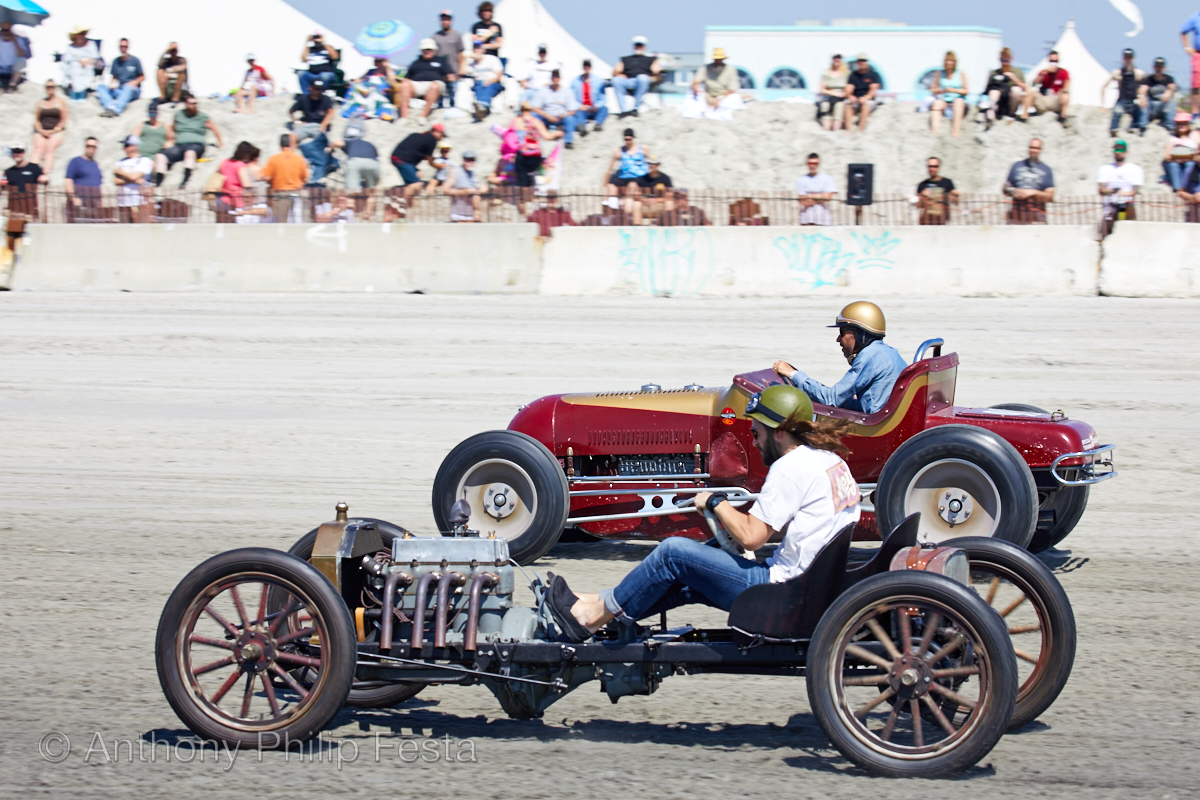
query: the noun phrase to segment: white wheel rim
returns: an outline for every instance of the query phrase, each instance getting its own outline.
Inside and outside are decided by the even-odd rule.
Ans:
[[[494,535],[511,541],[523,535],[533,523],[537,512],[537,497],[532,478],[522,467],[507,459],[490,459],[473,464],[460,479],[455,492],[455,500],[466,499],[472,508],[468,528],[479,531],[482,536]],[[507,499],[502,510],[493,509],[489,504],[497,495],[498,491]]]
[[[1001,521],[1002,509],[998,489],[986,472],[976,464],[962,459],[943,459],[928,464],[913,477],[906,490],[904,500],[904,517],[916,512],[921,513],[918,541],[936,543],[963,536],[993,537]],[[948,502],[960,501],[970,514],[965,518],[948,510]]]

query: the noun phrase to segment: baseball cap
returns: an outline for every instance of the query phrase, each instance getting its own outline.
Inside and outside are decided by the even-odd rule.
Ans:
[[[431,126],[431,130],[437,131],[443,133],[445,132],[445,126],[441,123],[436,123]]]
[[[245,57],[245,60],[249,61],[253,61],[257,59],[254,53],[247,53]]]
[[[453,18],[453,12],[448,9],[443,9],[440,13],[440,17],[446,17]]]
[[[141,140],[139,136],[131,134],[125,137],[121,142],[124,146],[136,145],[141,145]]]
[[[1163,65],[1164,67],[1166,64],[1166,59],[1160,56],[1155,58],[1154,63],[1155,66]]]
[[[540,43],[538,46],[538,52],[545,52],[548,50],[548,46],[544,43]]]
[[[326,85],[325,81],[321,79],[314,79],[309,85],[314,88],[325,89]]]
[[[623,133],[623,137],[629,137],[636,138],[635,135],[634,129],[630,128],[626,128]]]
[[[1127,149],[1127,145],[1125,141],[1121,139],[1117,139],[1113,145],[1113,150],[1116,151],[1125,152]]]
[[[467,150],[463,153],[462,157],[464,161],[472,160],[476,160],[476,153],[472,150]]]
[[[647,37],[640,35],[633,37],[632,42],[635,45],[647,45]]]
[[[1135,55],[1133,48],[1127,48],[1123,50],[1122,56],[1127,57],[1131,57]]]
[[[423,38],[419,44],[419,48],[421,51],[428,50],[437,50],[437,45],[433,39],[429,38]]]
[[[442,139],[437,145],[438,149],[452,149],[453,146],[449,139]]]
[[[856,57],[855,61],[869,61],[868,55],[864,52],[860,52]]]
[[[9,150],[15,152],[25,152],[25,145],[19,142],[14,142],[9,145]]]
[[[662,164],[661,158],[653,155],[649,155],[646,160],[648,164]]]

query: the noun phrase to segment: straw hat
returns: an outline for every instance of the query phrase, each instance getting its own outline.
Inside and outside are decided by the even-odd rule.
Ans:
[[[717,47],[713,49],[713,54],[712,56],[714,60],[725,60],[727,57],[726,52],[723,47]]]
[[[86,26],[82,25],[76,25],[68,32],[68,36],[73,37],[77,35],[85,34],[89,32],[90,28]]]

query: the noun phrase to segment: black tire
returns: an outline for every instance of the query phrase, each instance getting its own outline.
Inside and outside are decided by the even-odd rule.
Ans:
[[[384,686],[374,686],[370,688],[352,688],[347,697],[345,705],[358,708],[392,708],[416,696],[428,684],[410,683],[397,683]],[[355,518],[351,521],[374,523],[381,536],[385,549],[391,550],[393,540],[407,533],[406,529],[385,521],[369,518]],[[310,561],[318,530],[314,528],[294,543],[288,552],[306,561]]]
[[[432,496],[435,521],[443,535],[449,535],[448,514],[454,502],[465,497],[473,508],[469,526],[485,535],[494,531],[497,536],[507,539],[510,556],[521,565],[531,564],[557,542],[565,526],[569,508],[569,491],[565,473],[557,458],[536,439],[516,431],[498,430],[478,434],[463,441],[448,454],[440,466],[434,481]],[[518,497],[515,502],[507,492],[497,492],[490,497],[504,496],[512,506],[501,519],[491,516],[484,509],[489,492],[500,486],[510,486]]]
[[[998,434],[971,425],[947,424],[926,430],[911,438],[894,451],[881,472],[875,496],[875,507],[880,530],[891,530],[911,513],[922,512],[919,540],[941,542],[961,536],[986,535],[1026,547],[1032,538],[1038,518],[1038,497],[1032,473],[1018,451]],[[952,525],[942,516],[942,489],[952,490],[967,514]]]
[[[1010,729],[1019,728],[1036,719],[1055,702],[1070,677],[1077,646],[1077,630],[1070,601],[1058,580],[1044,564],[1024,550],[998,540],[979,537],[963,537],[952,544],[965,550],[970,560],[973,587],[998,612],[1003,612],[1016,598],[1015,591],[1020,591],[1027,599],[1033,613],[1024,612],[1028,620],[1008,616],[1006,623],[1014,649],[1021,651],[1018,657],[1018,694]],[[991,589],[996,576],[1011,584],[1014,591],[1003,593]],[[1040,633],[1041,641],[1035,653],[1029,653],[1033,646],[1026,643],[1032,633]],[[1039,631],[1023,631],[1025,621],[1038,624]],[[1037,658],[1032,666],[1027,666],[1030,657]]]
[[[262,548],[246,548],[218,554],[193,569],[172,592],[161,614],[156,637],[155,659],[160,683],[168,702],[186,726],[201,737],[234,745],[275,749],[307,740],[323,730],[342,708],[355,676],[357,656],[354,628],[349,611],[330,583],[310,564],[284,552]],[[296,614],[303,610],[309,615],[319,646],[290,635],[291,643],[281,641],[292,625],[259,622],[252,610],[272,606],[271,599],[282,605],[297,601]],[[220,619],[205,612],[237,596],[236,587],[260,586],[259,596],[241,598],[246,611],[240,625],[235,614]],[[311,669],[314,681],[304,688],[291,676],[292,664],[305,659],[319,658],[319,668]],[[244,705],[232,713],[220,704],[232,695],[242,695]],[[215,669],[209,659],[227,651],[230,663]],[[260,680],[264,697],[257,715],[253,711]],[[226,688],[210,691],[200,684],[202,674],[206,684],[219,683]],[[262,704],[270,702],[269,716],[262,713]],[[201,666],[193,665],[193,647],[199,659]],[[288,701],[286,692],[292,692],[297,701]],[[257,649],[257,655],[248,655],[250,645]]]
[[[969,588],[944,576],[923,572],[888,572],[862,581],[843,593],[821,618],[808,649],[807,686],[810,705],[822,730],[845,757],[864,770],[888,777],[938,778],[953,775],[978,763],[995,746],[1009,725],[1017,692],[1015,659],[1002,620]],[[959,692],[975,705],[970,708],[952,703],[948,724],[955,731],[936,741],[925,740],[924,708],[947,691]],[[887,654],[880,640],[861,636],[866,618],[885,619],[894,626],[902,609],[911,635],[909,648],[893,648],[906,662]],[[940,648],[953,646],[959,670],[978,670],[947,687],[948,677],[920,678],[945,660]],[[921,625],[931,621],[930,630],[953,628],[964,635],[961,644],[944,644],[941,636],[912,646]],[[930,700],[898,700],[897,687],[901,693],[922,694]],[[891,708],[888,724],[881,729],[878,716]],[[849,650],[870,651],[874,661],[865,660]],[[944,730],[934,725],[930,735],[941,737]],[[906,673],[916,676],[904,685],[900,683]],[[922,711],[912,715],[910,702]]]

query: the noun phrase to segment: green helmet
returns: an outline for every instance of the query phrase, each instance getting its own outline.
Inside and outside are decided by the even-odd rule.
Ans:
[[[775,429],[790,417],[811,421],[815,415],[812,402],[807,394],[798,388],[782,385],[774,385],[752,396],[746,407],[746,417],[760,422],[770,428]]]

